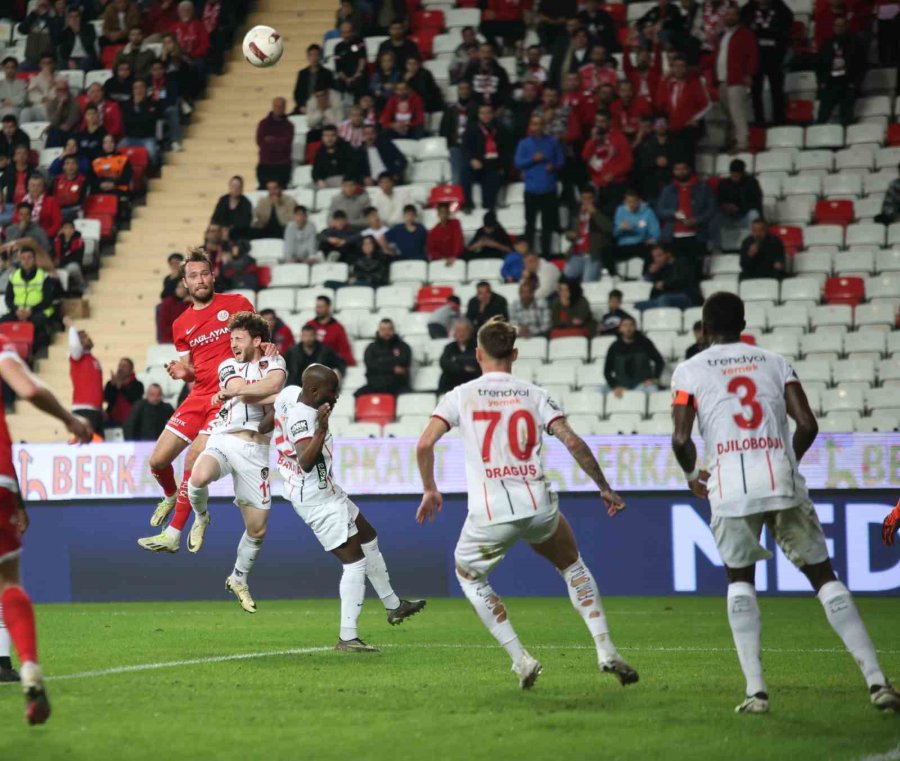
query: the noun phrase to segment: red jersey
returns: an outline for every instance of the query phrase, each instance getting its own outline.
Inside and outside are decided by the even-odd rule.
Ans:
[[[4,488],[13,493],[19,493],[17,476],[13,462],[12,443],[6,420],[4,407],[0,403],[0,488]],[[0,336],[0,360],[9,358],[20,359],[13,343],[4,337]]]
[[[101,364],[90,352],[82,355],[79,359],[74,359],[70,354],[70,377],[73,388],[73,394],[72,409],[81,409],[102,410],[103,400],[103,378]]]
[[[241,294],[215,294],[213,300],[202,309],[189,308],[174,321],[172,329],[176,350],[183,357],[189,356],[194,368],[195,384],[190,396],[210,398],[219,389],[218,368],[222,361],[234,357],[230,348],[230,332],[227,325],[235,313],[245,311],[255,312],[254,306]]]

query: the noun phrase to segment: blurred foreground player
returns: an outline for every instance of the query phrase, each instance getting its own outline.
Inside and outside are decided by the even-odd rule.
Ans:
[[[743,301],[733,293],[719,292],[708,298],[703,308],[703,332],[708,348],[678,366],[672,376],[674,429],[672,447],[693,495],[710,499],[711,529],[728,576],[727,613],[741,667],[746,678],[746,699],[734,709],[740,713],[768,713],[769,699],[760,657],[761,618],[755,591],[755,562],[773,557],[760,543],[761,530],[766,526],[785,555],[809,579],[825,611],[826,618],[859,665],[869,689],[871,703],[880,710],[900,709],[900,695],[893,689],[880,668],[875,651],[849,590],[835,575],[830,562],[825,537],[798,465],[816,438],[818,426],[798,377],[783,356],[739,341],[745,326]],[[707,469],[701,468],[691,436],[695,416],[703,439]],[[788,417],[796,422],[796,431],[791,439]]]
[[[0,601],[3,623],[18,654],[21,664],[21,679],[26,701],[25,717],[30,725],[45,723],[50,714],[50,706],[43,685],[42,673],[37,661],[36,628],[32,603],[20,583],[19,559],[22,549],[21,537],[28,525],[28,518],[19,492],[16,472],[13,464],[12,445],[2,406],[0,406]],[[37,408],[62,422],[77,442],[86,443],[91,440],[91,428],[85,420],[72,414],[63,407],[52,392],[32,374],[6,339],[0,337],[0,377],[20,398],[28,400]],[[9,673],[4,681],[14,681]]]
[[[504,604],[489,583],[488,575],[517,541],[523,540],[555,566],[564,579],[573,606],[583,618],[595,642],[600,671],[615,675],[623,686],[638,681],[638,673],[623,660],[612,643],[596,582],[580,555],[571,525],[559,511],[558,500],[543,472],[541,458],[544,432],[557,437],[596,485],[611,517],[626,507],[622,499],[610,487],[589,447],[571,428],[564,413],[543,389],[511,376],[512,365],[518,357],[516,328],[497,316],[479,329],[476,357],[484,375],[451,390],[437,406],[417,445],[417,459],[425,492],[415,517],[420,525],[435,518],[443,503],[434,478],[434,448],[440,437],[458,425],[465,445],[468,492],[468,515],[455,550],[456,575],[461,587],[486,627],[509,655],[521,689],[530,689],[542,671],[542,665],[524,649],[510,622]]]
[[[895,535],[900,524],[900,499],[897,504],[894,508],[885,518],[883,524],[883,540],[886,545],[893,546]]]

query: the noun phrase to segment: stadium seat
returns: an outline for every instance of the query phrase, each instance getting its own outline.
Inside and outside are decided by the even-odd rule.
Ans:
[[[173,344],[159,344],[152,345],[147,348],[145,363],[145,369],[150,370],[153,368],[161,368],[170,362],[178,359],[178,352]],[[15,323],[0,323],[0,333],[6,328],[2,327],[8,325]]]
[[[390,280],[392,284],[408,283],[419,285],[427,280],[427,262],[416,260],[404,260],[404,261],[392,263],[390,269]]]
[[[738,289],[738,277],[718,277],[701,281],[700,285],[702,294],[706,299],[715,292],[722,291],[737,293]]]
[[[873,271],[875,264],[875,256],[873,252],[862,249],[856,249],[849,251],[840,253],[835,257],[834,262],[835,269],[838,274],[849,275],[859,273],[864,276],[868,275]]]
[[[765,301],[747,301],[745,304],[745,321],[748,328],[763,331],[767,329],[768,311],[773,308],[773,300]]]
[[[865,299],[865,284],[862,278],[856,277],[831,277],[826,280],[824,290],[824,301],[828,304],[846,304],[855,306]]]
[[[663,414],[670,414],[672,407],[672,394],[667,391],[658,391],[647,395],[647,414],[652,416],[658,413]]]
[[[870,299],[881,298],[900,298],[900,275],[888,272],[868,278],[866,285],[866,291],[867,295]]]
[[[821,292],[821,286],[819,280],[813,277],[794,277],[782,281],[781,286],[781,300],[786,303],[797,301],[810,301],[818,303]]]
[[[374,289],[368,286],[350,286],[339,289],[336,293],[335,311],[339,311],[345,309],[357,309],[370,310],[374,309],[375,301],[375,293]]]
[[[250,254],[258,263],[276,263],[280,261],[283,256],[283,240],[279,238],[259,238],[251,241]]]
[[[832,367],[832,374],[833,382],[837,385],[849,383],[865,383],[871,386],[875,381],[875,362],[870,359],[857,359],[853,360],[847,359],[835,362]]]
[[[857,423],[856,428],[856,432],[865,433],[888,432],[900,430],[900,412],[887,409],[875,409],[871,417],[863,417]]]
[[[844,334],[837,331],[829,331],[825,330],[806,334],[800,337],[800,345],[801,353],[808,359],[818,358],[825,359],[836,359],[843,351]]]
[[[602,431],[599,419],[596,414],[567,414],[567,419],[570,425],[576,433],[583,436],[588,435],[599,435]]]
[[[548,342],[546,338],[540,337],[531,337],[517,339],[516,346],[518,350],[518,355],[520,359],[534,359],[543,362],[546,360],[548,351]]]
[[[549,342],[548,353],[548,360],[553,363],[555,360],[570,359],[577,359],[586,362],[589,358],[589,342],[587,338],[573,336],[569,337],[557,338]]]
[[[863,180],[864,192],[868,195],[886,192],[889,186],[897,176],[896,170],[888,169],[882,169],[875,172],[871,172],[865,175]]]
[[[869,97],[857,98],[854,107],[854,114],[857,119],[863,119],[873,117],[890,117],[892,110],[890,97],[886,95],[878,95]]]
[[[788,255],[794,254],[804,247],[804,240],[802,228],[795,226],[790,226],[780,225],[770,228],[772,234],[779,238],[782,242]]]
[[[414,286],[407,284],[393,284],[379,287],[375,293],[375,308],[380,309],[394,307],[399,307],[409,309],[414,308],[416,295]]]
[[[738,159],[744,161],[747,173],[753,173],[754,161],[754,157],[752,153],[746,152],[732,154],[722,153],[716,157],[715,170],[715,174],[721,177],[729,176],[730,170],[731,161]]]
[[[641,325],[641,329],[645,332],[653,330],[681,332],[682,328],[682,311],[678,308],[658,308],[645,310],[642,315]]]
[[[822,410],[825,414],[832,411],[852,411],[861,412],[864,408],[864,402],[862,390],[855,387],[849,388],[840,388],[828,389],[821,394]]]
[[[821,382],[831,385],[831,362],[827,360],[799,360],[792,363],[793,368],[801,382],[805,384],[808,382]]]
[[[855,217],[853,201],[848,200],[819,200],[816,205],[814,215],[815,222],[818,224],[834,224],[846,226],[853,222]],[[830,197],[835,194],[825,188],[825,195]]]
[[[468,26],[478,27],[481,20],[481,11],[476,8],[458,8],[450,9],[445,15],[445,24],[447,29],[458,28],[462,28]]]
[[[814,225],[816,226],[807,227],[804,232],[804,240],[807,246],[835,246],[839,247],[843,246],[844,238],[844,228],[838,225]]]
[[[297,289],[295,293],[296,295],[296,301],[295,310],[299,312],[314,312],[316,300],[321,296],[326,296],[334,301],[335,295],[335,291],[329,288],[319,287],[310,287],[303,289]]]
[[[290,288],[270,288],[258,292],[256,305],[258,310],[268,309],[272,309],[279,313],[289,313],[295,311],[295,302],[296,294],[294,290]]]
[[[443,31],[445,27],[445,16],[442,10],[435,10],[423,9],[413,13],[411,20],[411,29],[414,33],[425,29],[432,30],[436,33]]]
[[[596,390],[582,390],[578,391],[569,391],[561,399],[562,405],[568,415],[574,414],[585,415],[592,415],[596,416],[600,415],[603,409],[604,401],[603,395]]]
[[[761,279],[745,280],[740,283],[739,294],[744,301],[778,301],[779,293],[779,281],[775,279]]]
[[[855,145],[836,152],[835,157],[835,168],[838,173],[847,170],[863,170],[868,171],[874,169],[875,159],[875,146],[868,144],[862,145]],[[856,125],[859,126],[867,126],[878,127],[878,125]]]
[[[804,138],[804,128],[796,126],[787,126],[781,127],[768,128],[766,142],[769,151],[780,148],[802,149]]]
[[[788,123],[794,125],[807,125],[812,123],[815,119],[814,108],[814,104],[811,100],[801,99],[788,99],[786,117]]]
[[[900,412],[900,394],[896,393],[896,389],[886,388],[881,387],[879,388],[871,388],[864,393],[866,408],[870,410],[894,410]]]
[[[131,187],[134,192],[140,194],[146,191],[146,176],[150,162],[149,154],[146,148],[142,146],[122,146],[118,149],[122,154],[128,156],[132,169],[132,180]]]
[[[833,149],[843,148],[844,144],[844,129],[841,125],[825,124],[809,126],[805,130],[804,149],[818,149],[822,148]]]
[[[426,416],[407,416],[395,422],[384,425],[382,431],[383,437],[410,438],[418,439],[428,422],[430,418]]]
[[[878,124],[870,123],[859,123],[848,127],[846,135],[846,143],[848,146],[859,145],[880,145],[884,140],[885,134],[883,129]]]
[[[467,268],[467,280],[470,282],[489,281],[490,282],[498,280],[500,276],[500,271],[503,264],[503,258],[493,258],[477,259],[469,262]]]
[[[309,285],[309,265],[296,263],[274,265],[272,268],[271,275],[270,287],[305,287]]]
[[[356,397],[355,408],[356,422],[369,422],[381,424],[392,422],[395,416],[396,401],[394,396],[389,394],[364,394]]]
[[[448,260],[441,260],[430,262],[428,266],[428,282],[435,284],[452,284],[466,282],[466,264],[463,260],[459,259],[451,262]]]
[[[647,402],[647,395],[642,391],[631,391],[625,390],[620,398],[611,392],[606,395],[605,404],[605,414],[608,416],[614,414],[627,413],[636,414],[643,418],[646,414]]]
[[[859,222],[872,222],[881,212],[885,193],[875,193],[864,198],[854,201],[854,211]]]
[[[672,422],[666,414],[665,416],[655,417],[645,420],[641,420],[636,423],[634,427],[634,433],[642,435],[669,435],[672,431]]]
[[[783,195],[783,183],[786,178],[781,172],[767,172],[756,176],[764,197],[779,198]]]
[[[855,323],[857,327],[879,325],[887,326],[890,329],[897,326],[897,308],[895,302],[888,300],[859,305],[856,309],[855,314]]]
[[[351,422],[343,424],[339,424],[334,433],[344,438],[350,439],[355,438],[381,438],[383,429],[381,423],[376,421],[370,422]]]
[[[848,358],[853,359],[862,359],[867,358],[880,359],[886,353],[886,342],[887,332],[875,329],[864,329],[851,333],[847,341]],[[859,314],[855,313],[855,320],[859,321]]]
[[[861,417],[860,412],[850,411],[833,411],[818,419],[819,431],[830,433],[851,433],[856,430],[856,426]]]
[[[825,305],[813,307],[810,311],[810,323],[813,329],[824,327],[841,326],[847,328],[853,324],[853,310],[850,305]]]
[[[576,367],[581,363],[577,360],[559,360],[552,364],[538,364],[533,367],[533,382],[548,391],[561,397],[575,387],[577,382],[576,373]]]
[[[724,275],[738,275],[741,271],[739,255],[721,254],[712,257],[710,265],[710,276],[714,277]]]
[[[859,223],[848,226],[846,230],[846,246],[868,245],[881,246],[885,245],[885,230],[884,225],[871,223]]]
[[[6,322],[0,323],[0,334],[13,344],[16,351],[22,359],[26,362],[30,360],[34,345],[35,327],[32,322],[24,321],[18,321],[16,322]]]
[[[819,274],[830,275],[834,269],[832,264],[833,254],[826,250],[812,250],[796,254],[793,258],[793,270],[795,275],[812,275]],[[784,281],[782,285],[785,286],[790,281]]]
[[[885,137],[885,142],[887,146],[892,147],[900,146],[900,123],[894,123],[889,125]]]
[[[641,415],[634,413],[613,413],[604,421],[599,421],[597,429],[601,435],[627,435],[635,433],[637,427],[641,421]]]
[[[771,149],[756,155],[755,164],[755,171],[758,173],[781,172],[792,173],[794,168],[794,158],[796,151],[789,149],[781,149],[771,150],[772,145],[768,145]]]
[[[790,359],[797,357],[800,353],[800,340],[797,334],[785,332],[773,332],[762,336],[759,340],[758,345],[765,349],[776,352]]]
[[[597,336],[592,340],[591,351],[591,361],[603,358],[607,355],[609,349],[616,340],[615,336]]]
[[[453,294],[453,288],[450,286],[427,286],[419,289],[416,298],[416,306],[418,310],[425,312],[431,312],[443,306],[447,303],[447,299]]]
[[[837,173],[829,175],[823,178],[822,185],[822,193],[826,199],[831,199],[849,196],[855,199],[862,195],[863,187],[863,180],[861,175],[853,173],[847,173],[840,170]]]
[[[402,417],[409,415],[431,415],[436,405],[436,397],[434,393],[407,393],[398,395],[396,405],[396,415]]]
[[[665,358],[671,358],[673,351],[673,344],[674,340],[678,335],[678,333],[671,331],[653,332],[648,336],[654,344],[661,355]]]
[[[895,355],[890,358],[877,363],[877,373],[880,383],[884,384],[886,382],[900,380],[900,358]]]
[[[808,328],[809,322],[808,309],[805,305],[799,304],[787,304],[783,306],[769,307],[766,314],[767,322],[769,328],[792,328],[801,327],[804,331]]]
[[[795,164],[797,171],[801,174],[814,171],[829,172],[833,170],[834,158],[834,153],[826,149],[811,149],[803,151],[796,155]]]
[[[341,262],[325,262],[312,265],[310,271],[310,284],[314,286],[321,285],[328,281],[334,281],[340,283],[347,282],[349,275],[349,266]]]

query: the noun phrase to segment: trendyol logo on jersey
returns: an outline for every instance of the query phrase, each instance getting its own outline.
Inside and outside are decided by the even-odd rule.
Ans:
[[[751,364],[757,362],[765,362],[767,358],[763,355],[743,355],[736,357],[706,358],[707,365],[712,367]]]
[[[201,346],[217,341],[221,337],[229,335],[230,331],[228,327],[223,327],[214,330],[209,333],[198,336],[190,340],[189,345],[192,349]]]
[[[477,388],[478,395],[496,398],[523,397],[527,397],[529,394],[529,390],[524,388],[520,389],[515,388],[501,389],[493,389]]]
[[[753,437],[739,440],[735,439],[717,443],[716,447],[718,456],[719,455],[735,452],[740,452],[752,450],[764,450],[769,449],[773,450],[784,449],[784,443],[780,438],[766,437]]]

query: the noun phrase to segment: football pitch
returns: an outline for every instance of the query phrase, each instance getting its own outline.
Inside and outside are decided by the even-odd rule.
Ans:
[[[595,653],[583,623],[564,598],[508,598],[506,604],[523,643],[544,665],[544,674],[531,692],[520,692],[507,660],[463,599],[434,599],[422,614],[398,627],[388,627],[377,600],[368,599],[359,625],[362,638],[383,649],[379,655],[351,655],[335,652],[338,600],[261,601],[256,616],[242,613],[235,602],[88,604],[45,605],[38,608],[40,647],[54,714],[47,725],[31,729],[24,724],[19,686],[0,685],[0,758],[27,761],[134,759],[162,760],[415,759],[554,759],[729,759],[900,759],[900,715],[878,713],[869,705],[864,681],[813,598],[761,598],[764,657],[773,709],[768,716],[736,716],[732,710],[742,697],[743,684],[721,598],[617,598],[604,600],[614,640],[623,655],[641,674],[640,684],[626,688],[597,671]],[[886,672],[900,680],[900,606],[897,599],[858,599]]]

